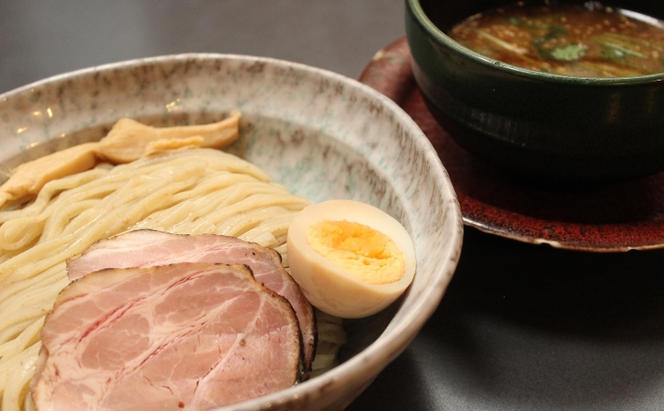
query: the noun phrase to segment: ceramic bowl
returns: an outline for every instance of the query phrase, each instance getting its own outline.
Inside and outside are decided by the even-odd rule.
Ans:
[[[432,113],[461,146],[493,163],[527,176],[582,181],[622,179],[649,174],[664,168],[664,73],[634,77],[610,78],[580,78],[545,73],[519,68],[481,55],[457,43],[445,33],[455,24],[473,14],[508,3],[503,0],[472,0],[460,2],[425,0],[406,0],[406,31],[413,58],[414,76]],[[608,3],[660,18],[664,17],[664,3],[649,0],[619,1]]]
[[[23,87],[0,96],[0,154],[5,171],[24,161],[73,144],[100,138],[118,118],[125,116],[160,125],[198,123],[220,119],[232,109],[242,110],[241,137],[229,150],[259,165],[275,181],[313,202],[334,198],[348,198],[365,201],[381,208],[403,223],[413,238],[416,250],[417,270],[414,281],[404,296],[386,310],[369,318],[344,323],[349,340],[342,348],[340,364],[327,372],[280,392],[225,408],[229,410],[341,410],[366,388],[381,370],[405,348],[438,305],[453,274],[461,249],[462,225],[458,202],[446,172],[431,145],[409,116],[390,100],[358,82],[333,73],[293,63],[264,58],[232,55],[187,54],[135,60],[93,68],[58,76]]]

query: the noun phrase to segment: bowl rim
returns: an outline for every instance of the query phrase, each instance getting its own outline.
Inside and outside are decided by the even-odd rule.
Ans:
[[[453,39],[435,25],[424,11],[419,0],[406,0],[407,7],[421,27],[439,43],[472,60],[487,67],[513,75],[539,81],[544,81],[565,84],[577,84],[593,86],[606,86],[641,85],[664,82],[664,72],[638,76],[618,77],[595,77],[569,76],[532,70],[509,64],[474,51],[462,45]]]
[[[379,372],[405,349],[437,308],[452,278],[461,254],[463,235],[463,224],[459,202],[448,174],[431,143],[411,117],[391,99],[367,85],[347,76],[325,69],[277,58],[227,53],[200,53],[194,52],[138,58],[98,65],[53,75],[1,93],[0,101],[4,102],[40,87],[46,87],[76,78],[86,78],[100,72],[131,69],[145,65],[170,63],[176,61],[205,61],[226,60],[264,64],[299,71],[312,76],[319,76],[363,94],[387,108],[398,122],[413,138],[414,143],[427,161],[436,180],[435,186],[440,188],[440,206],[446,210],[444,219],[451,223],[446,240],[448,245],[441,254],[434,278],[436,282],[425,288],[399,323],[393,326],[391,320],[383,332],[373,341],[358,353],[319,376],[270,394],[219,408],[219,410],[253,410],[287,406],[307,397],[311,391],[324,392],[347,381],[362,381],[366,370]],[[367,386],[360,386],[356,393],[360,393]],[[404,308],[399,307],[395,315]]]

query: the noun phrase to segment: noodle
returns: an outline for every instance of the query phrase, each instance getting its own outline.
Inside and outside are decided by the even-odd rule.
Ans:
[[[287,228],[294,214],[307,204],[306,200],[292,195],[283,187],[271,182],[261,170],[242,159],[215,149],[203,148],[186,148],[145,157],[130,163],[114,166],[102,164],[92,169],[47,182],[32,202],[21,208],[0,210],[0,249],[4,250],[0,266],[0,394],[3,411],[32,410],[29,388],[41,346],[39,338],[44,319],[60,290],[68,284],[66,261],[82,252],[95,242],[131,229],[146,228],[179,233],[211,233],[234,236],[263,245],[284,253]],[[320,344],[332,354],[322,355],[317,363],[328,368],[336,349],[327,347],[324,338]],[[331,332],[333,346],[343,333],[336,320],[329,320],[329,325],[322,325],[323,329],[336,327],[337,331]]]
[[[29,383],[35,371],[39,351],[41,347],[41,342],[37,342],[26,349],[17,355],[12,357],[9,363],[0,365],[0,384],[3,389],[2,396],[1,409],[7,411],[20,410],[26,398],[29,388]]]

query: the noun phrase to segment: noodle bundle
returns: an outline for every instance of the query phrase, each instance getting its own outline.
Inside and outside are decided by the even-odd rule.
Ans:
[[[130,229],[145,228],[188,234],[211,233],[233,236],[276,249],[283,255],[286,264],[285,243],[288,226],[292,216],[307,204],[306,200],[292,195],[283,187],[271,182],[259,168],[233,155],[212,148],[184,148],[144,157],[130,163],[112,166],[103,162],[94,168],[47,182],[31,202],[21,208],[0,210],[0,381],[1,411],[32,410],[29,390],[40,348],[40,332],[44,319],[60,290],[67,285],[66,262],[96,242]],[[334,319],[328,319],[332,344],[344,340]],[[331,359],[320,357],[317,367],[329,366]]]

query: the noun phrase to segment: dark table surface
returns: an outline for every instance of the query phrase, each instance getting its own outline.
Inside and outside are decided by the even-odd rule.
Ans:
[[[466,228],[461,262],[441,305],[413,343],[377,379],[348,410],[562,410],[663,410],[664,402],[664,251],[655,251],[614,254],[589,254],[518,243]],[[104,63],[140,57],[186,52],[221,52],[275,57],[314,65],[357,78],[375,52],[403,34],[403,2],[396,0],[323,0],[117,1],[42,1],[0,0],[0,93],[54,74]]]

